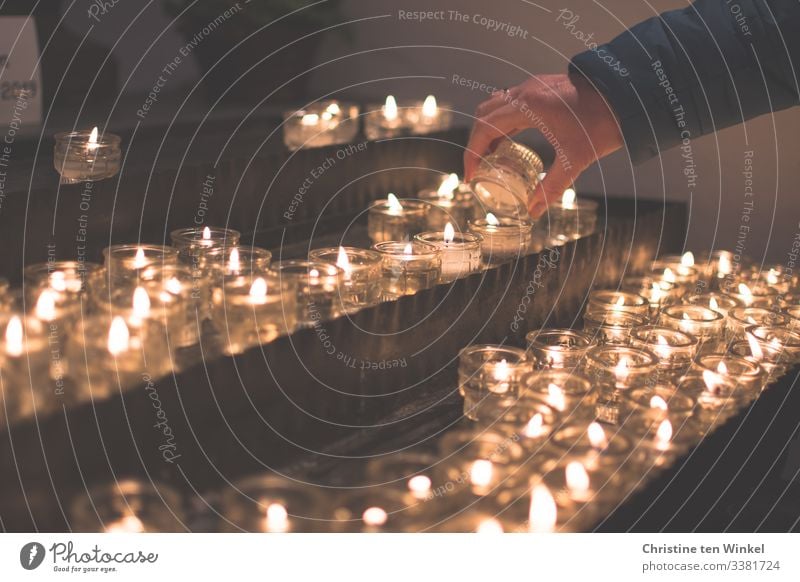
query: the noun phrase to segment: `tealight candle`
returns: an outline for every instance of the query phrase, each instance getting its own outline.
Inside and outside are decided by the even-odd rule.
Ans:
[[[147,335],[147,341],[152,348],[154,342],[160,342],[166,352],[170,332],[177,337],[186,321],[184,300],[180,295],[166,292],[158,282],[150,281],[141,281],[135,286],[115,287],[106,294],[95,297],[93,304],[93,311],[107,318],[109,321],[118,316],[122,318],[130,329]],[[154,376],[160,371],[153,369],[150,373]]]
[[[459,230],[463,231],[467,230],[469,221],[475,214],[475,202],[474,195],[460,180],[457,174],[450,174],[443,178],[437,189],[426,189],[418,192],[418,198],[423,201],[429,203],[430,207],[427,216],[427,229],[433,231],[439,231],[444,229],[445,225],[449,222],[457,226]]]
[[[563,463],[574,461],[580,461],[588,471],[596,471],[602,468],[613,470],[618,469],[635,458],[634,441],[627,433],[619,430],[606,430],[600,423],[582,419],[563,424],[554,431],[551,436],[551,442],[555,452],[555,456]]]
[[[765,374],[764,385],[775,380],[785,373],[788,365],[787,362],[788,358],[777,342],[771,342],[763,344],[754,340],[747,340],[734,341],[729,347],[729,351],[732,355],[756,362]]]
[[[56,387],[52,381],[51,366],[51,358],[47,326],[34,317],[28,317],[14,309],[0,316],[0,368],[3,381],[3,394],[5,413],[0,415],[0,419],[8,418],[9,423],[21,418],[30,418],[35,414],[42,415],[56,410],[57,402],[53,392]]]
[[[655,469],[665,468],[673,463],[675,459],[697,444],[703,437],[705,433],[705,427],[703,423],[691,418],[676,419],[664,418],[655,422],[650,418],[641,417],[629,419],[625,425],[625,431],[631,434],[635,440],[637,451],[642,455],[640,465],[636,470],[638,474]]]
[[[495,151],[483,158],[471,182],[471,186],[482,208],[497,215],[521,217],[528,218],[528,203],[539,180],[539,176],[543,169],[542,161],[536,153],[519,143],[507,139],[500,142]]]
[[[399,487],[407,491],[408,495],[416,501],[428,500],[432,497],[435,486],[435,467],[440,460],[437,456],[429,453],[413,451],[403,451],[383,456],[371,458],[367,465],[366,474],[372,485]]]
[[[565,416],[573,416],[582,409],[591,410],[596,402],[597,396],[589,379],[580,374],[561,370],[545,370],[529,373],[522,377],[520,389],[520,399],[523,400],[531,397],[544,399],[545,403],[558,412]]]
[[[627,345],[630,341],[630,335],[633,328],[648,323],[644,317],[623,311],[610,310],[603,312],[597,311],[592,313],[586,312],[583,317],[583,329],[597,344]]]
[[[226,278],[219,288],[214,289],[213,298],[212,321],[223,338],[226,354],[238,354],[253,346],[270,342],[281,335],[289,333],[295,329],[297,310],[296,305],[297,295],[289,280],[283,280],[271,273],[264,272],[243,276]]]
[[[675,329],[694,336],[699,342],[697,349],[698,353],[710,353],[715,351],[723,344],[726,323],[725,318],[721,313],[700,305],[675,305],[664,308],[661,313],[658,321],[659,325]]]
[[[340,290],[341,299],[345,309],[350,312],[375,304],[380,301],[381,291],[381,269],[382,259],[380,254],[375,251],[349,247],[316,249],[310,252],[309,258],[335,264],[343,270],[343,281]]]
[[[624,495],[624,483],[617,472],[606,470],[587,471],[586,467],[579,459],[562,463],[540,476],[534,477],[531,482],[544,484],[551,493],[559,509],[574,515],[570,521],[571,529],[578,529],[578,522],[589,525],[600,516],[605,504],[617,501]]]
[[[498,217],[489,212],[484,219],[477,219],[469,222],[469,231],[482,237],[483,241],[481,245],[484,263],[491,265],[526,255],[531,244],[532,238],[532,223],[527,220],[509,217]]]
[[[604,345],[593,348],[587,353],[586,374],[593,384],[610,393],[614,391],[624,390],[652,383],[659,359],[651,350],[624,346]]]
[[[439,449],[442,459],[437,467],[437,482],[464,486],[472,495],[485,496],[490,494],[519,470],[518,462],[523,458],[524,452],[521,446],[511,438],[495,432],[484,431],[480,432],[468,430],[453,430],[444,434],[439,442]]]
[[[659,423],[665,419],[669,419],[673,426],[692,416],[695,410],[696,399],[692,394],[678,390],[674,384],[656,384],[649,387],[634,388],[625,392],[621,399],[620,425],[625,428],[629,428],[627,423],[634,423],[644,420],[654,423]]]
[[[262,474],[240,480],[223,489],[220,499],[220,530],[228,532],[281,533],[315,532],[321,530],[325,513],[324,499],[319,489],[311,485],[273,474]]]
[[[305,261],[301,260],[280,261],[275,263],[272,268],[277,274],[281,282],[289,284],[296,293],[296,318],[298,326],[305,327],[312,327],[324,321],[338,317],[344,312],[339,290],[342,286],[344,279],[344,271],[334,264],[314,259]]]
[[[681,331],[666,327],[654,325],[648,325],[632,329],[631,337],[631,345],[636,348],[647,349],[659,357],[656,366],[656,371],[659,381],[675,381],[688,370],[696,354],[699,343],[697,339],[690,335]]]
[[[678,390],[696,397],[697,406],[694,417],[706,426],[710,426],[723,423],[749,402],[752,398],[743,385],[717,372],[707,370],[700,373],[690,373],[683,377],[678,384]]]
[[[778,290],[760,282],[752,282],[748,284],[744,282],[733,283],[726,291],[725,294],[738,301],[743,305],[749,307],[760,307],[769,308],[778,303]]]
[[[433,132],[446,130],[451,126],[452,120],[452,107],[448,104],[439,104],[434,95],[430,95],[422,102],[409,107],[407,114],[412,133],[417,134],[425,134]]]
[[[765,372],[755,360],[730,354],[705,354],[697,357],[692,366],[692,372],[702,375],[707,371],[720,376],[728,381],[741,384],[752,396],[757,396],[763,388],[766,381]]]
[[[578,199],[574,188],[569,188],[563,192],[561,200],[552,201],[548,203],[546,219],[539,222],[541,226],[545,220],[549,219],[549,244],[554,245],[559,245],[591,235],[595,232],[598,218],[598,203],[592,200]]]
[[[215,279],[246,276],[262,272],[269,268],[272,258],[272,253],[268,250],[259,247],[238,245],[226,248],[221,247],[210,250],[206,253],[206,257],[215,273],[214,274]]]
[[[662,308],[668,305],[678,303],[683,290],[674,283],[655,278],[651,276],[632,276],[623,278],[621,286],[622,290],[644,297],[650,303],[650,308],[648,317],[651,321],[657,319],[659,313]]]
[[[386,99],[385,104],[381,106],[377,105],[371,105],[365,113],[364,120],[364,128],[366,137],[370,140],[377,140],[402,136],[408,127],[408,113],[407,109],[400,109],[394,96],[390,95]]]
[[[725,288],[729,285],[732,278],[740,266],[735,260],[735,256],[732,252],[724,250],[720,250],[709,253],[701,253],[700,257],[707,257],[704,263],[701,258],[701,264],[697,265],[701,270],[703,278],[707,283],[710,289],[720,290]]]
[[[476,345],[466,347],[459,352],[459,391],[464,400],[464,415],[473,420],[478,418],[478,410],[484,401],[518,394],[520,378],[532,368],[526,352],[517,348],[495,345]]]
[[[358,131],[360,109],[357,105],[333,100],[323,100],[309,105],[301,110],[284,112],[283,130],[284,142],[289,150],[294,151],[300,149],[322,147],[332,145],[349,143],[353,141]]]
[[[726,332],[725,337],[727,344],[740,340],[746,339],[745,329],[751,326],[787,327],[789,323],[789,318],[783,314],[764,307],[735,307],[729,311],[726,323]]]
[[[552,430],[562,415],[561,411],[557,410],[547,401],[547,397],[538,395],[526,390],[521,397],[509,396],[484,400],[479,407],[473,409],[476,422],[482,429],[499,433],[512,438],[522,446],[527,453],[534,454],[538,453]]]
[[[441,252],[437,247],[416,241],[412,242],[401,242],[389,241],[376,244],[372,248],[382,256],[382,286],[384,299],[390,300],[405,295],[413,295],[419,291],[433,286],[439,280],[442,265]]]
[[[607,312],[621,312],[630,313],[645,318],[649,317],[650,307],[650,303],[643,297],[639,295],[623,291],[601,290],[592,290],[589,295],[586,313],[592,314],[597,313],[603,314]]]
[[[103,250],[104,264],[108,273],[109,281],[114,282],[125,281],[131,279],[136,279],[142,270],[150,267],[178,263],[178,248],[170,246],[147,244],[138,244],[134,245],[122,244],[108,247]]]
[[[585,362],[585,356],[589,349],[595,345],[594,339],[584,332],[567,329],[543,329],[529,332],[526,336],[529,350],[534,358],[534,367],[538,369],[561,369],[569,371],[579,371]]]
[[[339,494],[333,509],[330,527],[335,533],[365,533],[400,532],[420,514],[425,504],[416,500],[410,501],[403,489],[387,487],[371,487],[344,491]]]
[[[120,146],[121,140],[119,136],[109,133],[100,134],[96,126],[90,131],[80,131],[59,133],[55,135],[54,166],[56,170],[60,175],[62,184],[74,184],[82,182],[95,182],[115,176],[119,172],[121,155]]]
[[[660,273],[661,278],[669,282],[673,282],[682,287],[688,292],[694,293],[700,278],[700,273],[695,267],[682,263],[673,261],[657,261],[652,264],[652,273]]]
[[[471,233],[456,233],[452,224],[448,223],[443,232],[428,232],[417,235],[415,239],[420,242],[434,246],[441,251],[441,281],[448,282],[467,275],[479,269],[481,264],[481,248],[482,238],[478,235]]]
[[[737,299],[731,296],[717,292],[710,292],[693,295],[684,298],[683,302],[689,305],[700,305],[721,313],[727,317],[730,311],[735,308],[742,306],[742,303]]]
[[[777,294],[783,295],[789,292],[797,283],[797,277],[792,270],[789,270],[782,265],[764,265],[761,269],[754,266],[748,271],[746,270],[741,273],[740,279],[749,283],[758,288],[770,288],[775,290]]]
[[[209,253],[217,249],[231,249],[239,245],[241,235],[238,231],[226,228],[205,226],[203,227],[178,229],[171,232],[170,236],[174,246],[178,249],[180,259],[185,263],[191,264],[197,268],[204,268],[205,264],[198,264],[198,261],[205,261]]]
[[[797,364],[800,360],[800,332],[796,332],[784,327],[756,325],[746,328],[746,338],[750,346],[754,356],[758,359],[759,353],[764,354],[770,349],[776,349],[781,351],[781,361],[787,364]]]
[[[174,533],[187,531],[181,496],[178,492],[167,486],[146,481],[125,479],[94,487],[71,502],[69,510],[69,522],[74,532],[84,533]]]
[[[408,241],[415,235],[424,231],[427,227],[427,216],[429,205],[425,202],[413,200],[400,200],[395,195],[390,193],[385,200],[378,200],[368,209],[368,234],[373,243],[393,241]]]

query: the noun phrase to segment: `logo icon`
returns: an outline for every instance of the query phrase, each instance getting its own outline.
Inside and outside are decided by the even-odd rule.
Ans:
[[[45,549],[43,545],[37,542],[30,542],[23,546],[20,552],[20,562],[23,568],[27,570],[33,570],[40,566],[45,557]]]

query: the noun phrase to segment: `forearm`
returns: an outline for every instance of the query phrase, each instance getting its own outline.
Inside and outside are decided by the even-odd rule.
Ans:
[[[767,112],[786,108],[798,104],[798,81],[800,65],[800,0],[700,0],[685,9],[666,13],[635,26],[607,44],[576,56],[571,67],[571,74],[582,74],[601,91],[617,114],[630,155],[635,162],[643,161],[687,139],[715,131]],[[606,64],[619,61],[617,67]]]

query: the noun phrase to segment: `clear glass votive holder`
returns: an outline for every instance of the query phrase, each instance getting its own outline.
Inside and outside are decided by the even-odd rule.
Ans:
[[[413,499],[421,501],[429,499],[439,491],[438,485],[435,479],[436,466],[440,460],[438,456],[427,452],[409,451],[403,451],[383,456],[371,458],[367,464],[366,473],[370,486],[386,486],[398,488],[406,491]]]
[[[546,473],[536,475],[531,478],[531,485],[544,484],[551,493],[561,514],[566,514],[572,516],[565,522],[570,531],[580,531],[595,524],[602,514],[625,497],[626,489],[630,484],[624,483],[619,472],[601,467],[590,471],[579,461],[561,462]]]
[[[412,498],[400,487],[363,487],[361,488],[341,491],[332,502],[331,519],[326,523],[327,531],[337,533],[372,533],[403,532],[405,528],[414,523],[427,506],[429,502]]]
[[[674,283],[669,282],[662,279],[656,279],[650,276],[630,276],[624,278],[621,285],[621,290],[630,292],[644,297],[650,303],[649,320],[656,320],[661,309],[666,306],[680,302],[680,298],[683,290]]]
[[[550,433],[559,422],[562,416],[562,412],[553,407],[548,400],[548,395],[542,395],[527,391],[518,396],[509,396],[485,400],[480,407],[475,408],[477,425],[483,430],[500,433],[516,440],[530,456],[541,451]],[[563,404],[563,400],[558,400],[556,404]]]
[[[435,97],[430,95],[423,101],[418,101],[409,105],[406,113],[411,133],[417,135],[422,135],[439,131],[443,131],[450,128],[452,124],[453,111],[451,103],[438,103]]]
[[[697,404],[694,417],[704,425],[709,427],[722,424],[746,405],[752,400],[752,396],[742,384],[714,372],[705,371],[701,373],[689,373],[682,378],[677,385],[679,390],[696,398]]]
[[[583,412],[592,411],[597,400],[597,394],[588,378],[580,373],[553,369],[532,372],[523,376],[520,383],[519,396],[521,400],[529,398],[539,398],[564,417],[582,416]]]
[[[707,372],[721,377],[732,382],[741,384],[754,398],[762,391],[767,379],[765,372],[757,361],[749,357],[742,357],[731,354],[719,353],[712,353],[698,356],[693,363],[691,370],[693,374],[703,375]]]
[[[552,445],[553,457],[560,465],[575,461],[582,463],[587,471],[595,471],[605,469],[615,471],[637,458],[635,447],[636,443],[627,432],[611,427],[604,428],[600,423],[586,419],[579,419],[572,422],[564,423],[551,434],[550,441]]]
[[[344,271],[333,263],[312,259],[310,260],[298,260],[280,261],[273,264],[272,269],[277,275],[281,284],[287,284],[296,292],[296,322],[299,327],[312,327],[324,321],[336,318],[344,313],[344,307],[339,293],[344,280]]]
[[[655,385],[630,389],[622,394],[621,400],[619,425],[626,428],[631,424],[644,420],[653,424],[657,424],[668,418],[673,425],[679,424],[693,415],[696,409],[697,402],[695,395],[680,390],[673,384],[655,384]]]
[[[243,479],[224,489],[220,497],[219,522],[220,530],[226,532],[274,533],[303,533],[325,531],[327,527],[325,506],[326,500],[319,487],[274,474],[262,474]]]
[[[750,360],[758,364],[764,374],[764,384],[766,385],[776,380],[785,373],[789,365],[787,361],[788,358],[782,349],[772,344],[762,346],[746,339],[733,342],[728,347],[729,353],[737,357]],[[753,349],[755,343],[755,350]]]
[[[423,201],[403,199],[398,200],[389,198],[385,200],[376,200],[368,210],[368,234],[373,244],[391,241],[409,241],[416,235],[427,230],[427,217],[430,205]]]
[[[470,183],[481,206],[496,215],[528,218],[528,203],[539,180],[539,176],[543,171],[542,161],[534,151],[514,141],[506,139],[501,141],[494,151],[483,158]]]
[[[595,346],[593,338],[584,332],[568,329],[541,329],[529,332],[526,336],[529,351],[534,359],[534,367],[541,370],[546,369],[560,369],[570,371],[580,371],[585,363],[585,356],[589,349]]]
[[[26,306],[36,317],[51,326],[51,337],[57,337],[59,343],[63,344],[73,326],[81,316],[83,308],[87,306],[92,293],[98,293],[104,286],[104,270],[99,264],[75,261],[54,261],[30,265],[24,269],[24,291]]]
[[[725,339],[727,344],[746,339],[746,329],[751,326],[782,327],[787,327],[789,324],[789,318],[784,314],[765,307],[737,307],[730,310],[727,317]]]
[[[562,199],[560,200],[552,200],[548,204],[546,217],[541,218],[539,224],[544,225],[549,219],[549,241],[551,245],[562,245],[568,242],[589,236],[595,232],[597,227],[599,205],[596,201],[584,199]]]
[[[253,246],[238,245],[233,247],[219,247],[206,252],[206,258],[213,272],[214,284],[218,286],[223,278],[247,276],[262,273],[270,267],[272,259],[272,254],[269,250]]]
[[[416,235],[414,240],[437,247],[441,254],[441,269],[440,282],[449,282],[465,276],[480,269],[482,255],[481,250],[482,236],[471,233],[458,233],[457,232],[427,232]]]
[[[271,342],[278,337],[292,332],[296,325],[297,310],[296,303],[298,295],[293,286],[294,282],[287,278],[283,279],[272,273],[264,272],[260,274],[225,278],[220,287],[215,288],[213,292],[212,323],[222,338],[225,353],[230,355],[242,353],[251,347]]]
[[[468,188],[463,190],[456,174],[451,174],[450,178],[446,178],[438,188],[430,188],[421,190],[418,194],[418,199],[429,204],[426,231],[443,231],[446,225],[450,223],[456,226],[457,230],[463,232],[468,230],[469,221],[475,217],[476,208],[474,195]]]
[[[623,429],[634,441],[639,462],[631,467],[633,471],[632,477],[640,479],[656,470],[668,468],[678,458],[700,442],[708,430],[708,425],[695,417],[673,419],[665,418],[654,422],[652,418],[640,416],[627,419]]]
[[[637,294],[622,291],[606,290],[594,290],[589,293],[588,302],[586,309],[586,313],[591,314],[604,314],[608,312],[619,312],[630,313],[644,318],[648,318],[650,314],[650,304],[647,299]]]
[[[61,176],[60,183],[65,184],[74,184],[82,182],[94,182],[113,177],[119,172],[121,156],[121,138],[117,135],[104,132],[98,135],[97,128],[91,131],[80,131],[57,133],[55,139],[54,156],[53,160],[55,169]]]
[[[472,420],[478,419],[478,410],[486,400],[518,395],[520,379],[533,368],[525,351],[514,347],[495,345],[473,345],[462,349],[459,353],[459,392],[464,399],[464,415]]]
[[[409,112],[410,108],[406,105],[399,107],[395,98],[389,95],[384,104],[371,104],[366,106],[364,114],[364,132],[367,138],[372,141],[398,137],[408,134],[410,129]]]
[[[630,344],[630,338],[633,328],[645,325],[648,321],[642,316],[621,311],[610,311],[602,312],[596,311],[591,313],[585,312],[583,318],[583,331],[598,344],[625,345]]]
[[[671,305],[662,310],[658,321],[659,325],[681,331],[695,337],[698,341],[697,353],[711,353],[719,350],[723,344],[726,325],[725,316],[719,312],[700,305]]]
[[[209,260],[209,253],[221,248],[225,254],[230,249],[239,246],[241,235],[238,231],[226,228],[205,226],[177,229],[170,233],[172,243],[178,249],[180,262],[205,275],[210,275],[211,264]]]
[[[284,142],[288,149],[292,151],[341,144],[345,144],[353,142],[358,132],[360,109],[356,104],[330,100],[324,100],[310,104],[302,110],[294,110],[284,112],[283,134]]]
[[[754,282],[737,279],[725,289],[724,293],[728,296],[737,300],[746,307],[756,307],[771,308],[779,303],[779,294],[777,289],[761,281]]]
[[[688,305],[699,305],[719,312],[727,317],[731,310],[742,306],[741,302],[733,297],[719,292],[707,292],[684,297],[683,302]]]
[[[675,381],[689,369],[697,352],[699,341],[689,334],[668,327],[653,325],[647,325],[632,329],[630,346],[648,350],[657,356],[656,375],[659,381],[664,382]]]
[[[125,479],[92,488],[72,501],[69,510],[69,523],[72,530],[81,533],[173,533],[186,532],[188,528],[184,515],[183,501],[179,493],[166,485],[130,479]]]
[[[485,218],[477,219],[469,221],[469,231],[483,238],[481,247],[484,263],[490,265],[527,255],[531,243],[533,224],[527,220],[510,217],[497,217],[489,215]]]
[[[781,354],[781,361],[789,365],[797,364],[800,360],[800,332],[795,332],[786,327],[757,325],[746,328],[746,338],[754,355],[758,359],[759,349],[761,354],[766,354],[770,350],[779,350]]]
[[[441,252],[437,247],[416,241],[406,242],[387,241],[373,245],[373,249],[381,255],[382,293],[384,300],[391,300],[406,295],[412,295],[420,291],[431,287],[437,283],[440,277],[442,263]]]
[[[121,244],[111,246],[103,249],[104,265],[108,274],[108,279],[112,285],[117,282],[124,281],[136,280],[140,272],[147,268],[168,265],[174,265],[178,263],[178,248],[171,246],[148,244]]]
[[[653,275],[669,282],[672,282],[681,287],[690,293],[694,293],[697,288],[700,277],[700,273],[695,267],[678,264],[670,262],[655,261],[651,268]]]
[[[381,297],[382,256],[376,251],[350,247],[314,249],[309,254],[310,259],[322,261],[335,264],[343,270],[343,282],[340,290],[341,300],[347,312],[352,312],[379,302]]]
[[[585,370],[586,375],[594,386],[607,394],[630,389],[636,387],[651,385],[655,383],[659,358],[655,353],[647,349],[625,346],[603,345],[591,349],[587,354]]]

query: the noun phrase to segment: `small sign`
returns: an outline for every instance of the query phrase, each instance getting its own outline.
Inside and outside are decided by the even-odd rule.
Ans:
[[[41,125],[42,107],[42,96],[41,75],[39,63],[39,46],[34,17],[24,16],[1,16],[0,21],[0,133],[5,134],[0,139],[13,140],[17,134],[34,132]]]

